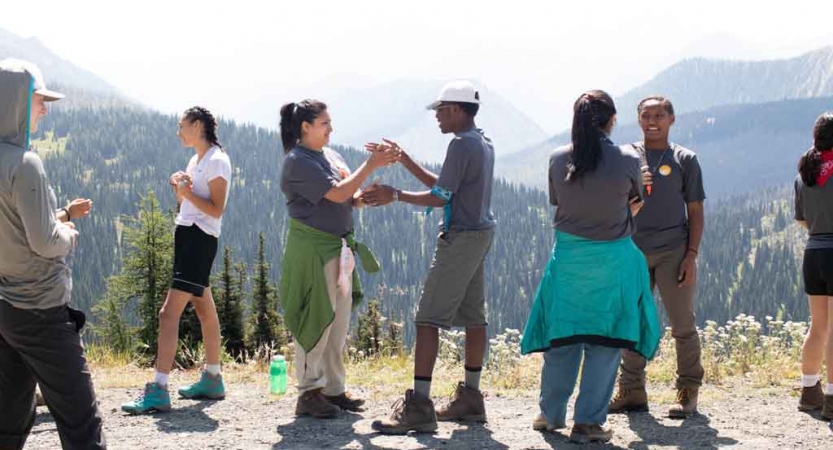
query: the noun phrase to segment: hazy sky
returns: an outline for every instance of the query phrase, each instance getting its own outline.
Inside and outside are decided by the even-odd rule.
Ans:
[[[772,58],[790,56],[824,45],[833,45],[833,0],[755,1],[597,1],[593,2],[420,0],[414,1],[238,1],[144,0],[140,2],[43,0],[35,1],[4,1],[0,9],[0,27],[22,36],[36,36],[59,55],[102,76],[129,95],[166,112],[178,111],[195,102],[203,103],[238,120],[264,123],[264,119],[247,112],[253,102],[294,100],[327,91],[327,84],[343,78],[384,81],[405,77],[428,78],[476,78],[517,105],[548,132],[563,130],[571,101],[587,88],[602,88],[619,95],[680,58],[695,55],[742,58]]]

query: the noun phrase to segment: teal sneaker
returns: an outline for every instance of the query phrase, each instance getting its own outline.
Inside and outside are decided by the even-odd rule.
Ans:
[[[225,387],[221,374],[212,375],[203,370],[199,381],[191,385],[180,388],[178,392],[181,397],[188,399],[198,399],[221,400],[225,398]]]
[[[146,414],[154,411],[165,412],[171,409],[170,397],[168,391],[155,383],[146,383],[144,392],[131,402],[124,403],[121,407],[122,411],[132,414]]]

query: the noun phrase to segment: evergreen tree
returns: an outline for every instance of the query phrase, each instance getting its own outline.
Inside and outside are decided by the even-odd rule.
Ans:
[[[282,320],[277,311],[278,300],[277,287],[269,280],[269,265],[265,254],[264,235],[261,231],[259,235],[258,255],[252,283],[252,312],[249,319],[249,329],[248,346],[253,350],[265,345],[272,345],[279,348],[286,345],[285,332],[283,331]]]
[[[173,238],[171,231],[173,224],[171,215],[163,214],[152,191],[140,199],[137,217],[123,217],[124,224],[122,234],[124,241],[124,249],[121,272],[108,278],[104,305],[101,311],[104,324],[102,328],[104,338],[114,345],[126,348],[132,344],[132,334],[122,320],[120,313],[129,302],[138,301],[137,309],[139,318],[138,339],[147,354],[155,354],[157,345],[158,327],[158,314],[172,280]]]
[[[368,302],[366,311],[358,318],[358,324],[355,341],[357,350],[361,351],[368,357],[379,354],[382,349],[383,341],[383,323],[384,319],[380,312],[378,299],[374,298]]]
[[[234,264],[232,257],[232,251],[230,247],[224,247],[221,272],[212,284],[218,287],[215,300],[220,324],[221,335],[224,340],[225,348],[228,353],[235,357],[240,355],[244,347],[244,327],[243,323],[244,307],[242,284],[245,278],[246,269],[244,264]]]

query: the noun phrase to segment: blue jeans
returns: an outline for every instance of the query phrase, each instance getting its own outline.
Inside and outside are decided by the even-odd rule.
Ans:
[[[579,393],[574,410],[574,423],[603,425],[606,421],[608,404],[612,396],[622,349],[589,344],[574,344],[566,346],[549,348],[544,354],[544,365],[542,369],[541,392],[539,405],[542,413],[550,426],[561,427],[566,425],[567,404],[574,388],[583,356],[584,360]]]

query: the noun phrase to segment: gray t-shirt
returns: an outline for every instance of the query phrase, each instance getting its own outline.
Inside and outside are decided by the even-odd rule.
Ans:
[[[350,171],[343,158],[335,151],[325,148],[323,152],[311,150],[297,146],[285,155],[281,179],[281,189],[286,198],[289,216],[313,228],[338,236],[344,236],[353,230],[352,202],[351,198],[343,203],[335,203],[324,198],[327,192],[349,175]]]
[[[494,166],[494,148],[490,139],[484,135],[481,129],[473,128],[456,134],[455,138],[451,141],[435,188],[451,194],[451,203],[445,207],[451,211],[445,215],[449,222],[447,228],[454,231],[485,230],[495,227],[495,221],[491,208],[491,200]],[[444,219],[442,226],[444,229],[446,224]]]
[[[608,241],[631,236],[636,228],[628,204],[630,199],[642,192],[642,183],[639,157],[634,151],[614,145],[606,136],[602,141],[602,157],[595,171],[584,175],[578,180],[569,182],[565,181],[572,151],[572,144],[555,149],[550,158],[549,173],[549,202],[556,207],[554,223],[558,230],[588,239]]]
[[[833,180],[829,181],[823,186],[806,187],[799,175],[794,182],[795,194],[795,220],[806,221],[809,234],[806,249],[812,249],[833,248]]]
[[[633,240],[643,252],[647,253],[671,249],[688,244],[689,226],[687,214],[687,203],[703,202],[706,197],[703,185],[701,169],[695,152],[673,143],[670,148],[663,150],[645,150],[642,142],[631,144],[640,156],[643,166],[648,166],[652,176],[651,194],[644,196],[645,204],[636,218],[637,231]]]

